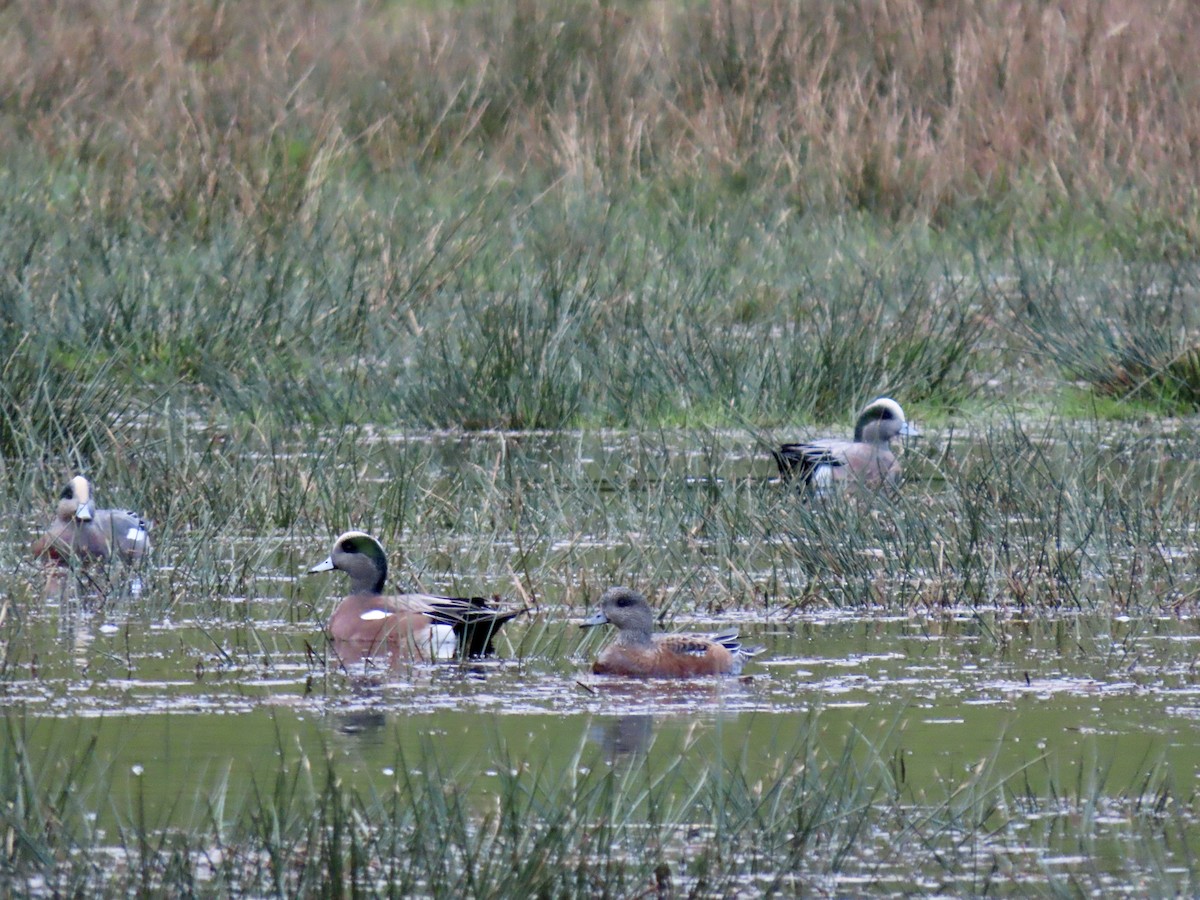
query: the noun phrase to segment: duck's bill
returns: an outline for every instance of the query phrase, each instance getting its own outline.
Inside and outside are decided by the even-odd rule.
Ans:
[[[335,567],[331,556],[317,564],[308,570],[307,570],[306,574],[314,574],[323,572],[332,571]]]
[[[899,433],[902,436],[920,436],[921,432],[915,425],[906,422],[902,427]]]
[[[579,624],[583,628],[607,624],[608,621],[603,612],[599,611],[587,618],[582,620]]]
[[[79,505],[75,514],[75,518],[80,521],[91,521],[93,518],[93,512],[90,503],[84,503]]]

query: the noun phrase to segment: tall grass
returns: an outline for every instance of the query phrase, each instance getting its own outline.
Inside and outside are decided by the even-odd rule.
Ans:
[[[333,432],[318,422],[282,431],[275,422],[207,425],[191,421],[123,427],[112,451],[88,468],[102,504],[135,508],[154,519],[155,564],[142,570],[145,591],[123,614],[151,618],[177,606],[242,620],[249,610],[238,598],[292,596],[295,616],[319,626],[314,585],[280,586],[323,556],[332,537],[353,526],[376,533],[390,554],[395,585],[442,592],[499,593],[533,605],[582,607],[610,584],[633,582],[654,592],[667,617],[697,610],[808,608],[1121,612],[1143,614],[1186,608],[1196,599],[1187,574],[1196,561],[1191,519],[1200,489],[1191,470],[1188,431],[1165,437],[1145,428],[1043,416],[980,418],[968,432],[931,433],[903,450],[906,481],[896,494],[815,502],[776,482],[764,435],[718,428],[441,435],[351,426]],[[49,519],[64,471],[36,460],[10,465],[7,502],[23,515],[10,521],[5,564],[37,588],[25,555],[32,535]],[[775,439],[810,436],[815,427],[776,432]]]
[[[1010,199],[1023,196],[1039,212],[1076,205],[1071,198],[1100,197],[1141,220],[1139,242],[1180,247],[1193,235],[1197,86],[1184,62],[1200,27],[1191,5],[1123,2],[1063,10],[1010,2],[928,4],[853,2],[833,7],[724,1],[708,4],[598,3],[367,4],[336,10],[317,3],[260,5],[253,8],[95,1],[70,7],[14,2],[3,12],[4,153],[83,162],[88,172],[103,173],[100,196],[109,215],[203,232],[230,215],[273,227],[310,215],[322,187],[344,178],[419,168],[483,166],[503,178],[535,171],[548,183],[564,177],[595,188],[647,177],[724,179],[734,185],[768,184],[800,210],[857,208],[890,217],[954,217],[983,203],[1011,216]]]
[[[1200,322],[1197,274],[1194,264],[1142,264],[1112,268],[1089,254],[1082,264],[1050,262],[1018,253],[1016,259],[1017,278],[1010,297],[1013,314],[1035,348],[1062,369],[1067,376],[1084,381],[1100,394],[1126,400],[1142,400],[1169,410],[1191,410],[1200,406]]]
[[[25,204],[47,233],[59,229],[63,239],[35,242],[14,273],[21,283],[4,314],[9,323],[7,444],[26,453],[50,446],[65,454],[96,425],[70,419],[81,405],[110,425],[122,413],[160,417],[172,406],[261,425],[398,421],[429,427],[556,428],[580,423],[705,422],[735,413],[748,418],[843,411],[874,391],[893,388],[948,403],[973,392],[973,365],[989,363],[977,347],[988,310],[979,290],[930,258],[909,259],[909,242],[900,238],[879,263],[862,258],[830,263],[808,224],[767,232],[748,215],[726,234],[710,235],[681,219],[665,219],[631,243],[626,237],[644,226],[644,197],[621,202],[549,200],[517,221],[503,218],[509,192],[458,195],[472,210],[430,224],[371,216],[383,234],[347,233],[335,219],[321,217],[313,228],[290,228],[280,244],[249,231],[226,232],[201,245],[141,231],[119,236],[91,216],[70,222]],[[113,448],[101,433],[76,453],[76,467]],[[742,255],[739,243],[761,242],[769,269]],[[34,327],[49,308],[56,328]],[[502,220],[518,239],[494,230]]]

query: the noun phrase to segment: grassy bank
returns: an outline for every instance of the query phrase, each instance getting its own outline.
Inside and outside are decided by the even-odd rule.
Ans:
[[[9,4],[0,14],[9,87],[0,104],[7,169],[0,179],[0,390],[8,507],[42,512],[65,476],[81,470],[157,520],[162,545],[186,561],[155,596],[169,605],[186,584],[211,586],[213,597],[249,591],[262,556],[227,565],[237,535],[338,533],[350,523],[379,530],[388,546],[422,544],[446,573],[509,565],[482,541],[515,541],[522,578],[577,600],[578,588],[553,573],[573,552],[549,550],[558,534],[591,541],[592,512],[615,494],[629,509],[594,527],[697,539],[666,558],[633,545],[630,566],[727,600],[810,596],[842,607],[872,603],[875,553],[904,575],[887,604],[1096,606],[1126,595],[1124,577],[1155,580],[1160,605],[1187,598],[1162,547],[1185,546],[1191,483],[1168,463],[1128,465],[1120,429],[1103,443],[1065,423],[1193,412],[1200,394],[1196,257],[1191,253],[1194,81],[1172,51],[1198,30],[1190,6],[1147,17],[1137,3],[1060,14],[1008,3],[919,5],[582,4],[216,7]],[[767,445],[826,423],[843,430],[862,401],[891,392],[918,419],[950,435],[909,462],[931,491],[886,519],[810,508],[760,487],[763,466],[727,472],[717,447],[764,459]],[[568,430],[556,459],[488,435],[454,462],[435,460],[420,442],[376,439],[431,431]],[[600,471],[575,463],[583,438],[605,427],[648,436],[624,463]],[[675,491],[680,474],[725,480],[726,489]],[[678,469],[679,441],[701,444],[706,458]],[[466,557],[447,561],[437,546],[466,534]],[[15,545],[32,526],[11,522]],[[846,533],[838,548],[818,536]]]

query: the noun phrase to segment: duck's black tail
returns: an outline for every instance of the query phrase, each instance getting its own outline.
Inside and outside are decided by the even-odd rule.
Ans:
[[[483,658],[494,654],[493,638],[505,623],[526,612],[528,608],[508,609],[498,608],[493,601],[480,597],[466,598],[448,598],[433,604],[440,620],[452,626],[457,640],[457,651],[460,658]]]

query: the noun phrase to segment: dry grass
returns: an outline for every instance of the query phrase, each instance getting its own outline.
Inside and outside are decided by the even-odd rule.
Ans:
[[[0,152],[82,164],[104,174],[104,190],[87,198],[114,213],[206,225],[216,213],[265,219],[298,215],[332,174],[369,175],[444,162],[513,177],[567,178],[597,185],[647,176],[715,176],[786,191],[799,209],[860,208],[894,217],[940,217],[980,201],[1000,202],[1016,188],[1039,203],[1084,203],[1122,197],[1151,216],[1193,219],[1200,141],[1200,79],[1190,61],[1200,38],[1200,7],[1186,1],[1055,4],[863,0],[834,4],[718,0],[705,4],[663,2],[479,3],[463,9],[402,3],[130,3],[102,0],[50,3],[16,0],[0,10]]]

